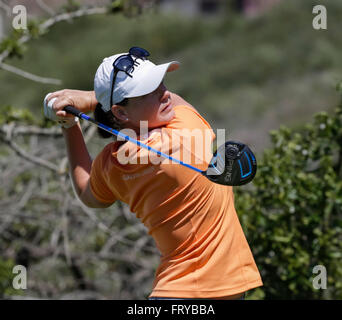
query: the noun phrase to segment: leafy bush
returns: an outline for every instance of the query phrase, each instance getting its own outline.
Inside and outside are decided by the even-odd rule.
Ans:
[[[253,297],[263,297],[267,299],[293,299],[342,298],[342,126],[342,102],[333,115],[322,112],[315,115],[314,122],[297,131],[282,127],[277,131],[271,131],[272,147],[265,151],[259,162],[258,172],[254,181],[254,187],[248,190],[241,188],[235,189],[237,210],[241,213],[241,220],[264,282],[264,287],[255,291]],[[315,265],[325,265],[327,272],[327,290],[315,290],[311,282],[314,276],[312,271]]]
[[[8,260],[4,260],[0,258],[0,298],[2,298],[6,295],[9,295],[18,294],[17,290],[15,290],[12,286],[12,282],[14,275],[12,272],[14,265],[13,261],[9,259]]]

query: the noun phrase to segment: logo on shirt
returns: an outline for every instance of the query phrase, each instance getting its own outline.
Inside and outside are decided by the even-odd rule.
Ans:
[[[155,167],[149,167],[149,168],[137,173],[133,174],[124,174],[122,178],[126,181],[136,179],[145,175],[152,173],[155,169]]]

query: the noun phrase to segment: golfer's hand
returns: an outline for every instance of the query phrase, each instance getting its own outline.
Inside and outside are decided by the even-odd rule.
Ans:
[[[95,109],[97,102],[94,91],[87,91],[79,90],[66,89],[58,91],[52,93],[48,96],[47,101],[48,103],[52,99],[56,98],[53,104],[53,108],[57,116],[66,117],[67,113],[63,109],[67,106],[72,106],[82,112],[85,113],[92,111]]]
[[[50,99],[51,93],[50,93],[48,94],[47,94],[44,100],[44,115],[50,120],[58,122],[63,128],[68,129],[72,127],[78,122],[78,118],[69,114],[65,116],[58,116],[55,111],[54,109],[54,105],[57,99],[58,98],[54,98]]]

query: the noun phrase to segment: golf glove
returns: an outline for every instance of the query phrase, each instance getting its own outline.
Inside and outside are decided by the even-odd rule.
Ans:
[[[49,101],[47,101],[47,99],[50,94],[51,93],[47,94],[44,100],[44,115],[49,119],[58,122],[62,127],[67,129],[70,128],[76,124],[79,120],[77,117],[63,117],[57,116],[53,108],[54,101],[58,98],[53,98]]]

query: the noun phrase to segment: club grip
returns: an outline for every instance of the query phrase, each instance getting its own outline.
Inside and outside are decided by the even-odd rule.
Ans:
[[[66,106],[65,108],[64,106],[64,111],[66,111],[66,112],[78,117],[81,118],[82,112],[81,112],[77,109],[71,106]]]

